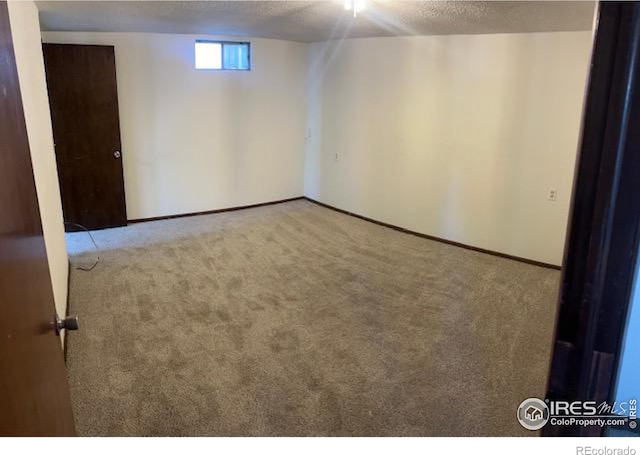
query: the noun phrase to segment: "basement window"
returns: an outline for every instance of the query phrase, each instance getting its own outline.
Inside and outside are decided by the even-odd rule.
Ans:
[[[250,71],[250,42],[213,41],[197,40],[195,44],[195,69],[223,70]]]

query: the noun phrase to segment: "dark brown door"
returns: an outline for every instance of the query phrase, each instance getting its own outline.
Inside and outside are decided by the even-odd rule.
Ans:
[[[66,371],[60,341],[53,329],[54,308],[53,297],[34,181],[6,2],[0,2],[0,265],[0,436],[17,435],[74,435],[74,427]]]
[[[126,215],[119,122],[114,48],[110,46],[43,44],[44,57],[62,201],[65,222],[68,230],[76,230],[81,226],[90,229],[96,229],[126,225]]]

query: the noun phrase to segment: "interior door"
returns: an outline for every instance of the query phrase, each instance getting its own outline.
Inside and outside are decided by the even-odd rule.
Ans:
[[[6,1],[0,3],[0,84],[1,90],[0,113],[0,373],[0,436],[73,435],[75,431],[63,353],[53,325],[55,309],[30,155]]]
[[[53,130],[63,209],[67,230],[76,230],[80,228],[96,229],[127,225],[120,136],[114,47],[108,46],[53,44],[43,44],[44,58],[50,104]]]

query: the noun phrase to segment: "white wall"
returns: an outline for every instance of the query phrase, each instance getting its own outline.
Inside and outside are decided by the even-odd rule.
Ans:
[[[557,265],[561,264],[584,89],[591,46],[591,32],[543,33],[373,38],[312,44],[310,55],[309,129],[312,135],[307,145],[305,172],[305,195],[331,205],[404,228],[482,248]],[[557,189],[557,202],[547,202],[547,193],[550,188]]]
[[[44,32],[44,41],[115,45],[128,217],[133,219],[245,205],[305,195],[337,207],[412,230],[482,248],[549,263],[561,264],[582,101],[591,44],[591,32],[437,36],[358,39],[309,45],[276,40],[252,39],[252,72],[195,71],[193,42],[202,36],[154,34]],[[557,202],[546,201],[549,189],[557,190]]]
[[[128,218],[133,219],[184,213],[245,205],[301,196],[303,187],[307,46],[299,43],[262,39],[250,39],[253,59],[251,72],[228,72],[198,71],[194,69],[194,42],[196,38],[214,38],[201,36],[133,33],[88,33],[44,32],[44,42],[114,45],[119,96],[124,175]]]
[[[8,9],[28,138],[44,236],[57,313],[62,316],[66,314],[67,294],[68,260],[65,243],[63,218],[53,140],[49,106],[42,52],[38,11],[33,1],[8,1]]]

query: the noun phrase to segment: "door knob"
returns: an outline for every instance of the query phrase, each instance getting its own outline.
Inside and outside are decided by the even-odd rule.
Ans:
[[[121,152],[119,151],[115,151],[114,153],[114,157],[116,158],[120,158],[121,154]]]
[[[70,330],[77,330],[79,327],[78,319],[77,315],[70,315],[61,320],[56,314],[55,323],[56,334],[60,334],[63,329]]]

